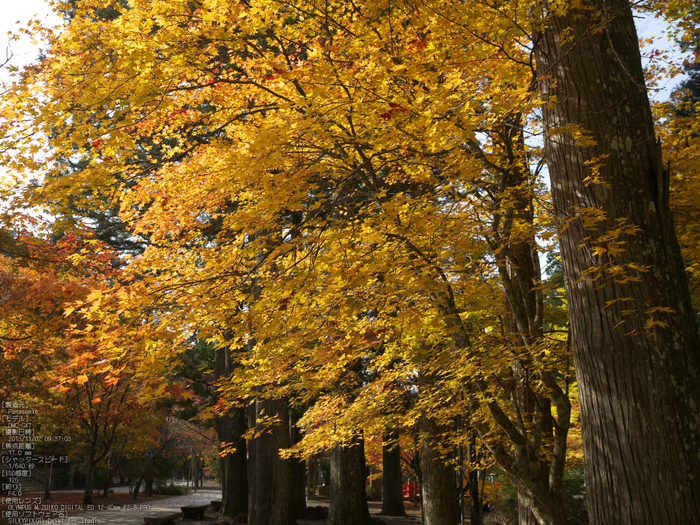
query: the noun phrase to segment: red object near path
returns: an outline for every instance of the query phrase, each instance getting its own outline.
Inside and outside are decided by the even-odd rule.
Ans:
[[[416,490],[420,490],[418,484],[413,482],[406,482],[402,484],[403,494],[403,499],[413,499],[416,495]]]

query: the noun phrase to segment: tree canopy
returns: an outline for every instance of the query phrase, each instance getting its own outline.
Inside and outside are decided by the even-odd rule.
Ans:
[[[60,32],[37,28],[51,46],[39,62],[19,72],[3,95],[0,113],[5,166],[38,178],[18,191],[21,206],[43,206],[62,229],[92,227],[101,240],[124,252],[99,285],[63,308],[62,318],[79,317],[71,332],[91,344],[82,361],[109,384],[118,385],[128,370],[144,385],[143,401],[166,391],[161,376],[175,373],[178,353],[190,349],[194,340],[229,349],[235,364],[218,383],[217,415],[260,399],[282,399],[307,410],[299,422],[305,437],[286,452],[306,455],[353,442],[367,427],[412,428],[429,414],[444,451],[467,442],[469,435],[447,429],[464,417],[529,502],[527,509],[542,523],[561,523],[561,490],[571,418],[567,301],[559,292],[562,280],[543,275],[539,260],[572,231],[592,232],[573,248],[601,261],[572,276],[565,260],[567,286],[592,283],[634,286],[650,268],[628,256],[630,239],[641,230],[633,218],[593,201],[607,191],[606,158],[588,122],[554,117],[561,101],[543,86],[565,86],[546,62],[571,43],[596,38],[624,16],[622,10],[610,14],[601,3],[384,1],[345,2],[190,0],[86,0],[61,3],[67,22]],[[543,165],[556,166],[553,143],[560,138],[586,154],[580,184],[596,196],[573,210],[550,198]],[[665,302],[644,309],[645,335],[665,329],[672,310]],[[605,302],[632,324],[617,295]],[[257,430],[275,422],[274,414],[259,420]],[[582,37],[573,21],[587,19]],[[677,176],[691,177],[692,161]],[[690,194],[677,196],[679,211]]]

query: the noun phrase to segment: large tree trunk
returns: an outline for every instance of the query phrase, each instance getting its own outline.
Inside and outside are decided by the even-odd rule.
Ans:
[[[241,437],[245,432],[246,419],[245,408],[232,409],[226,416],[217,417],[217,432],[220,443],[233,443],[236,447],[235,451],[220,457],[220,467],[222,486],[222,505],[220,511],[220,517],[233,518],[241,514],[248,514],[248,489],[246,441]]]
[[[406,516],[403,500],[403,494],[401,470],[401,449],[399,443],[399,431],[392,431],[383,436],[382,459],[383,463],[382,486],[382,514],[389,516]]]
[[[251,442],[248,465],[249,483],[248,525],[296,525],[296,503],[294,498],[293,479],[294,468],[292,459],[281,459],[278,450],[291,447],[290,415],[285,398],[280,400],[259,400],[251,403],[252,409],[249,409],[249,420],[251,425],[255,425],[263,414],[279,418],[280,424],[269,428]]]
[[[248,487],[246,442],[242,437],[246,430],[246,411],[244,407],[230,410],[216,418],[216,431],[220,443],[232,443],[235,447],[235,451],[220,457],[219,461],[222,486],[222,505],[220,511],[220,517],[233,518],[239,515],[248,513]],[[224,347],[216,349],[215,358],[215,375],[217,380],[227,377],[233,370],[231,359],[231,351],[229,347]]]
[[[271,401],[270,413],[274,413],[275,405],[282,424],[275,428],[274,436],[276,449],[274,467],[275,483],[274,487],[275,503],[273,518],[270,525],[296,525],[297,506],[296,495],[294,488],[294,466],[295,460],[291,458],[282,459],[279,455],[280,449],[289,449],[292,445],[291,416],[286,399]]]
[[[544,108],[546,153],[551,176],[554,204],[567,228],[560,235],[565,280],[568,292],[573,348],[581,402],[590,519],[593,524],[677,524],[700,523],[700,374],[700,343],[693,317],[683,262],[673,228],[668,199],[668,182],[653,128],[632,13],[627,0],[587,0],[582,9],[552,17],[536,45],[541,94],[550,102]],[[579,126],[594,142],[578,142],[570,126]],[[618,233],[627,226],[635,227],[636,233]],[[596,174],[590,161],[600,163]],[[593,210],[603,210],[595,220]]]
[[[533,511],[531,498],[527,492],[519,488],[517,492],[518,500],[518,525],[540,525]]]
[[[436,441],[441,432],[440,428],[432,419],[425,417],[421,419],[421,427],[426,437],[421,450],[421,468],[422,472],[421,497],[423,509],[423,525],[454,525],[458,523],[459,517],[458,495],[454,467],[446,462],[443,454],[435,447]]]
[[[329,513],[327,523],[329,525],[368,525],[372,524],[367,503],[366,490],[366,479],[364,447],[364,442],[358,438],[354,443],[344,446],[336,446],[331,452]]]

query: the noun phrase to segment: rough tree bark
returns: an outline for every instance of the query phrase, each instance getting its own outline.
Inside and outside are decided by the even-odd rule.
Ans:
[[[249,409],[249,425],[255,425],[263,414],[279,418],[279,424],[269,428],[251,442],[249,449],[248,467],[249,483],[248,525],[296,525],[296,504],[293,486],[294,472],[293,459],[281,459],[278,450],[291,447],[290,418],[286,400],[282,399],[254,401]]]
[[[358,438],[354,442],[344,446],[339,445],[332,449],[331,454],[329,511],[327,525],[372,525],[372,520],[369,513],[366,494],[366,471],[364,447],[363,439]]]
[[[245,408],[238,408],[229,411],[225,414],[217,416],[216,421],[217,436],[220,443],[233,443],[236,451],[219,458],[222,486],[222,505],[220,511],[220,517],[232,518],[248,512],[248,490],[246,442],[242,437],[246,430],[246,417]],[[215,376],[217,380],[230,375],[233,371],[230,347],[217,348],[215,355]]]
[[[246,416],[244,407],[231,410],[228,414],[217,418],[216,426],[219,443],[235,443],[235,451],[219,458],[222,486],[222,505],[220,511],[220,516],[229,518],[233,518],[241,514],[247,514],[248,496],[247,457],[246,443],[242,436],[246,430]]]
[[[403,493],[401,471],[401,449],[399,443],[399,432],[395,430],[389,431],[383,436],[382,457],[383,464],[382,485],[382,500],[383,504],[381,514],[389,516],[406,516],[403,500]]]
[[[423,510],[423,524],[428,525],[454,525],[459,522],[459,515],[458,494],[454,467],[446,462],[444,455],[436,449],[434,439],[442,434],[442,430],[435,421],[424,416],[421,420],[421,428],[425,437],[421,450],[421,468],[422,472],[421,499]]]
[[[548,102],[543,113],[547,128],[545,143],[555,207],[566,227],[560,235],[565,281],[568,293],[573,349],[580,394],[590,518],[592,524],[677,524],[700,523],[700,374],[700,343],[693,317],[682,257],[676,240],[668,200],[668,181],[656,139],[645,85],[633,17],[628,0],[586,0],[581,7],[553,17],[535,41],[541,94]],[[638,233],[615,235],[622,223],[636,228]],[[589,142],[577,141],[574,125],[589,135]],[[596,221],[590,218],[593,209],[603,210]],[[589,162],[600,162],[597,177]]]

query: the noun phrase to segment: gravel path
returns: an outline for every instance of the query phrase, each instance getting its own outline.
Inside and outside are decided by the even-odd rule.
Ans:
[[[180,506],[209,504],[212,499],[221,499],[220,491],[213,491],[198,489],[198,493],[185,496],[179,496],[130,505],[124,505],[118,506],[113,509],[104,510],[86,511],[76,515],[62,518],[53,518],[44,521],[44,525],[143,525],[143,518],[148,515],[164,512],[180,512]]]
[[[53,517],[33,522],[44,525],[144,525],[144,517],[150,515],[161,513],[173,513],[180,512],[180,507],[188,505],[209,505],[212,500],[221,499],[221,487],[206,487],[197,489],[197,493],[188,495],[143,501],[137,503],[96,505],[104,508],[99,510],[85,511],[65,517],[57,516],[55,512],[47,513]],[[402,517],[390,517],[378,515],[381,510],[381,502],[369,502],[370,513],[387,525],[421,525],[420,509],[407,501],[405,505],[408,516]],[[215,525],[219,519],[216,512],[210,507],[207,511],[204,519],[195,521],[191,520],[178,519],[171,525]],[[326,520],[312,520],[298,519],[296,525],[326,525]],[[328,506],[328,499],[312,499],[307,502],[308,506]],[[63,514],[64,509],[55,509]]]

